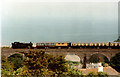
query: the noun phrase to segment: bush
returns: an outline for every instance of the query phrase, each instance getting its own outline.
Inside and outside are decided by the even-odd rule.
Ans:
[[[2,59],[2,63],[7,62],[7,58],[4,56],[2,56],[1,59]]]
[[[2,61],[1,68],[1,74],[4,75],[13,75],[13,71],[14,71],[13,67],[14,67],[13,63],[9,62],[8,63],[7,57],[6,59],[3,55],[2,57]]]
[[[106,63],[102,63],[103,67],[108,67],[110,65]]]
[[[97,73],[93,72],[89,72],[87,75],[87,77],[96,77],[97,75]]]
[[[15,55],[10,55],[12,56],[8,57],[8,61],[13,63],[14,65],[14,70],[16,70],[21,67],[23,66],[24,60],[23,55],[19,54],[13,54]]]
[[[30,51],[27,53],[28,52],[23,52],[27,58],[24,62],[24,65],[29,69],[28,72],[32,74],[30,75],[53,75],[57,74],[58,75],[63,74],[63,73],[68,71],[68,68],[66,63],[67,63],[65,59],[64,60],[64,56],[54,56],[46,54],[45,55],[45,51]]]
[[[70,68],[67,75],[72,76],[83,76],[83,72],[77,69],[71,68]]]
[[[79,62],[67,61],[67,62],[70,66],[74,65],[72,66],[76,66],[80,64],[80,62]]]
[[[98,72],[97,75],[98,73],[98,77],[108,77],[108,74],[103,72]]]
[[[103,72],[99,72],[95,73],[96,72],[91,72],[87,74],[87,77],[108,77],[108,74]]]
[[[62,74],[63,72],[67,72],[68,70],[67,62],[64,58],[64,56],[57,56],[53,57],[55,56],[50,56],[49,60],[47,61],[49,62],[48,69],[53,71],[57,73],[55,74]]]
[[[119,72],[120,72],[120,52],[118,53],[114,56],[112,57],[110,61],[110,65]]]
[[[29,73],[29,69],[25,66],[18,68],[17,70],[13,72],[13,75],[31,75],[31,73]]]

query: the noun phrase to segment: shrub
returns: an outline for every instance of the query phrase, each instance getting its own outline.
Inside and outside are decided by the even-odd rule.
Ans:
[[[15,55],[10,55],[12,56],[8,57],[8,61],[13,63],[14,65],[14,70],[16,70],[21,67],[23,66],[24,60],[23,55],[19,54],[13,54]]]
[[[72,76],[83,76],[84,75],[82,71],[78,70],[79,69],[70,68],[67,75]]]
[[[64,56],[50,56],[49,60],[47,61],[49,62],[48,69],[53,71],[57,73],[55,74],[62,74],[63,72],[67,72],[68,70],[67,62],[64,58]]]
[[[89,72],[87,75],[87,77],[96,77],[97,75],[97,73],[93,72]]]
[[[114,56],[112,57],[110,61],[110,65],[119,72],[120,72],[120,52],[118,53]]]
[[[108,74],[103,72],[99,72],[95,73],[96,72],[91,72],[86,75],[89,77],[108,77]]]
[[[67,63],[65,59],[64,60],[64,56],[56,56],[45,54],[45,51],[31,51],[27,52],[23,52],[27,58],[24,62],[24,65],[29,69],[28,72],[32,74],[30,75],[55,75],[55,74],[59,75],[65,73],[63,72],[67,72],[68,68],[67,70],[67,64],[65,63]]]
[[[4,75],[13,75],[13,71],[14,71],[13,67],[14,67],[13,63],[9,62],[8,63],[7,57],[6,59],[3,55],[2,57],[2,61],[1,68],[1,74]]]
[[[98,77],[108,77],[108,74],[103,72],[98,72],[97,75],[98,73]]]
[[[1,59],[2,59],[2,63],[7,62],[7,58],[4,56],[2,56]]]

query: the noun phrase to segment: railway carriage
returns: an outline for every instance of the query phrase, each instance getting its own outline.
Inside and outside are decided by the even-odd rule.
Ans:
[[[120,49],[120,42],[110,42],[110,48],[115,49]]]
[[[89,43],[89,48],[94,48],[94,43]]]
[[[56,47],[56,43],[54,42],[39,42],[41,43],[36,43],[36,48],[55,48]]]
[[[77,48],[78,47],[78,43],[74,43],[76,42],[70,44],[72,45],[69,47],[73,48]],[[80,47],[80,44],[79,45]]]
[[[68,42],[42,42],[40,43],[36,43],[36,48],[66,48],[70,47],[70,43]]]
[[[61,48],[68,48],[72,45],[71,44],[70,42],[57,42],[56,45],[56,47],[60,49]]]

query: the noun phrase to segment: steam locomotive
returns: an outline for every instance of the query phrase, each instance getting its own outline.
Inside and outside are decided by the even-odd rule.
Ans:
[[[44,42],[36,43],[36,47],[33,47],[33,43],[29,42],[31,43],[26,43],[14,42],[13,44],[12,42],[12,47],[13,49],[18,48],[32,48],[30,49],[35,48],[39,49],[54,48],[61,48],[59,49],[64,48],[103,48],[108,49],[106,48],[116,49],[120,49],[120,42],[113,42],[99,43],[80,43],[66,42]]]
[[[31,43],[26,43],[14,42],[13,44],[12,42],[12,47],[13,49],[22,48],[27,48],[30,49],[28,48],[32,49],[34,47],[32,45],[34,44],[30,42]]]

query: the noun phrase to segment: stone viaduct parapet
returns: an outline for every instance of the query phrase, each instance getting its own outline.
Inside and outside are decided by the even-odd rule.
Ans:
[[[101,54],[107,57],[110,62],[110,58],[114,56],[116,53],[120,52],[120,49],[29,49],[32,51],[38,51],[45,50],[47,54],[60,55],[64,55],[71,54],[79,56],[82,61],[83,61],[84,56],[86,55],[87,59],[88,59],[94,54]],[[30,50],[28,49],[18,49],[6,48],[2,48],[1,51],[1,55],[7,57],[8,57],[14,54],[18,53],[22,54],[20,52],[22,51],[27,52]]]

